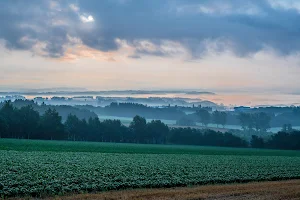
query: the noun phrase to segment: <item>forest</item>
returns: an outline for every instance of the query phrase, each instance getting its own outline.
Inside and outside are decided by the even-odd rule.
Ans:
[[[25,100],[20,99],[16,99],[14,102],[10,101],[13,106],[13,107],[20,108],[27,106],[29,106],[31,107],[41,115],[45,113],[46,110],[51,109],[55,109],[59,114],[62,118],[62,121],[65,121],[70,113],[74,114],[75,115],[80,119],[86,119],[86,120],[91,117],[93,118],[98,116],[93,112],[87,109],[80,109],[73,106],[65,105],[49,105],[44,103],[38,104],[32,100],[28,100],[24,99]],[[8,102],[9,101],[5,101],[1,103],[0,104],[0,108]]]
[[[300,132],[288,128],[272,136],[267,140],[258,136],[252,136],[252,140],[249,142],[229,132],[223,133],[207,129],[181,128],[170,128],[159,120],[154,120],[147,122],[145,118],[137,115],[133,119],[129,126],[124,126],[120,120],[107,120],[101,121],[96,117],[90,117],[87,121],[85,118],[81,119],[75,115],[69,113],[66,120],[63,122],[62,118],[56,110],[52,108],[48,108],[42,115],[31,105],[23,106],[19,108],[14,106],[10,101],[5,101],[0,110],[0,138],[7,138],[31,139],[52,140],[90,141],[105,142],[130,143],[161,144],[178,144],[193,145],[212,146],[235,147],[270,148],[277,149],[300,149]]]

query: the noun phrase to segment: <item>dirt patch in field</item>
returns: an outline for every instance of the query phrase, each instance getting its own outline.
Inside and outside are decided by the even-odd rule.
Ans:
[[[77,194],[57,197],[47,198],[49,200],[60,200],[64,199],[69,200],[97,200],[95,199],[104,200],[250,200],[293,200],[300,199],[300,180],[292,180],[290,181],[284,181],[264,182],[241,184],[215,185],[200,186],[163,189],[140,189],[134,190],[114,191],[91,194]]]

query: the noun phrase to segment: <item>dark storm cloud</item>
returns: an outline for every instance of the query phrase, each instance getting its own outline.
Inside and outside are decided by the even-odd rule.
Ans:
[[[11,49],[32,49],[33,45],[38,41],[46,43],[43,49],[50,57],[60,57],[65,53],[64,45],[70,43],[68,36],[79,38],[87,46],[103,51],[117,50],[116,38],[126,40],[128,44],[139,47],[136,41],[147,40],[158,46],[165,40],[176,42],[181,44],[195,57],[199,56],[208,49],[207,45],[214,44],[213,49],[220,52],[229,49],[238,55],[244,56],[250,53],[259,51],[266,47],[275,49],[278,53],[287,54],[299,51],[300,47],[300,41],[299,37],[300,29],[299,22],[300,18],[299,11],[295,8],[274,7],[268,0],[204,0],[200,1],[192,0],[114,0],[100,1],[96,0],[56,1],[40,1],[35,0],[25,1],[19,1],[1,0],[0,5],[0,37],[6,41],[6,46]],[[136,55],[149,54],[159,56],[170,56],[159,48],[154,51],[137,47]],[[71,3],[75,6],[71,9]],[[87,16],[92,16],[91,20]]]
[[[21,49],[27,50],[32,48],[36,44],[37,40],[47,43],[44,49],[50,57],[59,57],[64,54],[63,46],[66,42],[66,38],[68,30],[62,27],[49,25],[54,18],[55,13],[49,10],[49,3],[45,1],[38,1],[34,0],[30,1],[11,1],[5,0],[0,2],[0,25],[1,29],[0,34],[0,38],[4,38],[6,46],[10,49]]]

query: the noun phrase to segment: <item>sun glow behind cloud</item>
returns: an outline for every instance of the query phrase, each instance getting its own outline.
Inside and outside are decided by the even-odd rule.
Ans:
[[[80,20],[84,23],[94,22],[94,20],[93,16],[89,15],[84,16],[86,15],[80,15]]]

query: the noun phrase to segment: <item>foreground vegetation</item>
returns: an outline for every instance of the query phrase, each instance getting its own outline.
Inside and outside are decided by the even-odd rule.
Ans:
[[[218,148],[208,147],[150,145],[95,143],[76,142],[42,141],[0,139],[0,147],[7,150],[0,150],[0,181],[2,188],[0,192],[3,197],[16,196],[34,196],[53,195],[71,193],[90,192],[131,188],[141,188],[164,187],[182,186],[202,184],[244,182],[266,180],[276,180],[300,178],[300,152],[294,151],[280,151],[244,149]]]

